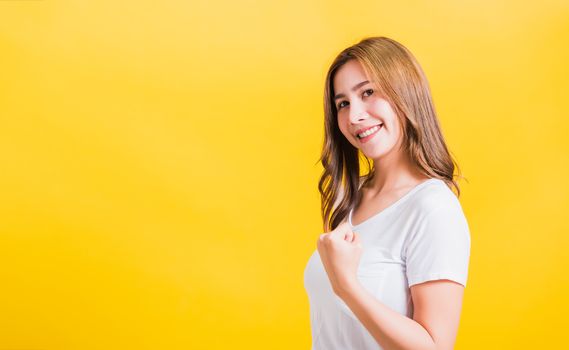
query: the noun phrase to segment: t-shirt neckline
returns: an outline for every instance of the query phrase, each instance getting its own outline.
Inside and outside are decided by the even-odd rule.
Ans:
[[[428,183],[436,181],[443,181],[437,178],[430,178],[418,184],[406,193],[401,197],[387,207],[376,213],[357,225],[352,225],[352,213],[354,208],[350,209],[348,217],[348,222],[351,228],[359,227],[379,217],[384,215],[388,212],[393,210],[407,199],[414,193],[424,186]]]

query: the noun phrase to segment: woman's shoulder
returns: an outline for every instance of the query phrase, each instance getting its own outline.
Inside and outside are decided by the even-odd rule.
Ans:
[[[456,195],[449,187],[445,181],[437,178],[431,178],[422,185],[415,194],[410,202],[410,206],[416,211],[420,212],[422,214],[427,214],[435,209],[444,210],[458,210],[462,211],[461,205]]]
[[[414,223],[410,232],[411,236],[421,235],[430,237],[434,236],[441,237],[451,236],[456,237],[460,236],[469,241],[469,228],[468,221],[457,196],[443,180],[431,181],[419,190],[410,202],[408,209],[407,217],[412,218]]]

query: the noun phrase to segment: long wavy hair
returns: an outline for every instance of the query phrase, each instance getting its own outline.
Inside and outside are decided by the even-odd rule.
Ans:
[[[374,171],[373,163],[347,140],[338,128],[337,111],[334,101],[333,79],[338,69],[349,60],[356,59],[362,66],[367,76],[376,82],[376,87],[393,108],[401,125],[403,141],[402,149],[418,167],[419,171],[430,178],[442,179],[456,195],[460,197],[460,188],[455,178],[462,178],[458,165],[448,150],[440,128],[427,79],[421,67],[410,51],[397,41],[386,37],[369,37],[363,39],[358,43],[343,50],[334,60],[329,69],[326,77],[324,94],[325,134],[320,160],[324,170],[319,181],[318,187],[321,197],[321,210],[324,232],[332,231],[346,218],[350,210],[355,207],[361,198],[360,188],[373,179]],[[360,155],[367,164],[368,173],[360,175]]]

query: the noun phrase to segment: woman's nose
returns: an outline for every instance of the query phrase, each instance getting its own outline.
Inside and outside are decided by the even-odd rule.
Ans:
[[[356,102],[350,106],[350,114],[349,119],[351,123],[356,123],[363,120],[367,117],[367,113],[366,112],[365,107],[362,103],[358,103]]]

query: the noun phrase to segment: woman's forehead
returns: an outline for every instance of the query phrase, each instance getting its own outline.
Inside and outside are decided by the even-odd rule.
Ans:
[[[372,81],[369,79],[360,63],[355,60],[350,60],[339,68],[336,72],[333,83],[334,91],[341,93],[346,93],[355,85],[361,82],[366,81]]]

